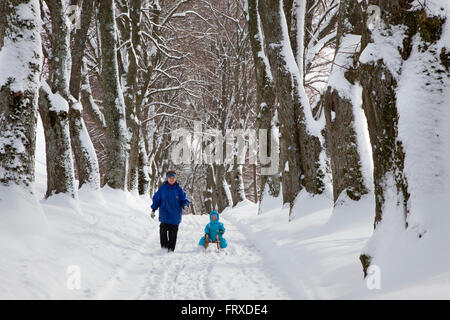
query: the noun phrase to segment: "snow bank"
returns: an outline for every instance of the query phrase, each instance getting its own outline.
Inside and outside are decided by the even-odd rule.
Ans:
[[[290,219],[293,220],[299,217],[307,215],[312,214],[326,210],[333,206],[333,198],[331,193],[326,191],[322,194],[318,195],[314,195],[310,193],[306,192],[306,190],[302,189],[294,201]]]
[[[347,205],[332,215],[334,204],[323,197],[313,198],[304,193],[297,200],[293,211],[295,218],[289,217],[289,207],[276,208],[275,204],[280,199],[273,199],[273,203],[266,203],[266,207],[274,208],[261,215],[256,215],[256,205],[249,205],[238,210],[230,210],[223,214],[224,218],[234,223],[251,241],[254,245],[265,253],[278,266],[273,275],[278,278],[280,282],[285,284],[292,298],[297,299],[334,299],[349,295],[354,298],[359,298],[351,295],[364,284],[362,268],[359,259],[360,252],[371,233],[373,228],[373,199],[364,198],[360,202],[346,201]]]
[[[38,116],[36,147],[36,181],[33,187],[33,195],[14,186],[8,187],[0,187],[0,255],[2,259],[0,266],[0,299],[73,299],[98,298],[97,294],[101,293],[105,285],[115,275],[120,264],[129,257],[139,253],[143,243],[151,231],[156,232],[157,221],[149,221],[149,212],[150,198],[115,190],[108,187],[98,190],[85,186],[79,190],[79,199],[75,200],[69,196],[62,194],[55,195],[45,200],[46,184],[45,143],[42,124]],[[69,281],[72,270],[80,270],[82,290],[74,290],[70,285]]]
[[[386,219],[390,222],[383,225],[390,230],[378,230],[386,237],[392,237],[383,242],[386,247],[379,247],[379,241],[377,249],[390,253],[374,261],[380,271],[380,288],[373,288],[364,277],[359,257],[368,240],[372,240],[375,202],[373,195],[365,195],[358,201],[340,198],[336,207],[331,204],[327,207],[323,202],[306,197],[302,199],[304,205],[310,208],[309,214],[296,214],[295,219],[289,219],[289,208],[275,208],[257,216],[257,206],[253,204],[240,208],[228,210],[223,214],[224,219],[232,222],[247,236],[251,243],[259,249],[279,267],[267,271],[287,287],[292,298],[297,299],[450,299],[450,262],[448,246],[450,239],[448,231],[444,232],[450,217],[434,229],[439,232],[426,233],[421,239],[416,237],[413,231],[408,231],[403,234],[398,233],[399,224],[403,223],[396,214],[387,214]]]
[[[38,202],[29,200],[15,190],[0,190],[0,194],[9,201],[0,201],[2,215],[0,215],[0,253],[2,260],[0,267],[0,299],[67,299],[96,298],[95,294],[102,292],[104,286],[116,272],[117,268],[130,252],[138,251],[150,230],[156,230],[156,222],[149,222],[148,213],[148,201],[125,192],[113,190],[107,187],[100,191],[90,189],[83,187],[79,193],[79,203],[75,206],[67,203],[71,198],[64,195],[57,195]],[[69,283],[71,270],[80,270],[83,290],[73,290]]]
[[[24,189],[20,186],[13,184],[7,187],[0,184],[0,235],[11,235],[19,237],[38,234],[45,233],[47,226],[46,218],[40,206],[35,194],[31,194],[28,190]]]
[[[269,186],[266,184],[264,189],[262,193],[262,197],[261,202],[259,205],[259,210],[258,214],[263,214],[274,209],[277,209],[282,208],[283,204],[282,193],[282,187],[280,184],[280,190],[279,195],[278,197],[274,197],[269,194]]]

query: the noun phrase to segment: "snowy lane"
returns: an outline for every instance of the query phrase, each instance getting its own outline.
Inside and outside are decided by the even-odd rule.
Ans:
[[[432,274],[423,276],[408,287],[402,282],[390,280],[384,271],[382,282],[383,290],[369,290],[363,277],[359,256],[372,231],[373,215],[369,209],[373,207],[374,199],[365,199],[365,207],[348,205],[331,215],[331,207],[288,220],[288,208],[277,209],[258,215],[256,205],[250,203],[223,211],[220,219],[224,223],[229,247],[220,252],[212,245],[207,251],[197,245],[210,216],[184,216],[179,229],[177,245],[174,254],[159,249],[159,222],[149,218],[149,199],[110,189],[103,189],[98,193],[82,192],[76,206],[71,198],[59,195],[40,202],[45,220],[41,222],[47,228],[38,229],[32,234],[9,232],[5,229],[0,234],[0,299],[155,299],[197,300],[270,299],[318,299],[413,298],[448,297],[449,279],[448,265],[437,265]],[[79,276],[81,281],[71,281]],[[79,282],[79,288],[73,288]]]
[[[201,217],[185,216],[180,227],[176,251],[172,253],[161,252],[159,248],[149,270],[154,282],[148,282],[146,295],[140,298],[149,299],[280,299],[290,298],[280,285],[266,275],[262,254],[250,246],[247,238],[230,222],[223,220],[227,228],[226,238],[229,242],[229,248],[219,252],[214,246],[209,247],[206,251],[197,245],[209,217],[205,216]],[[155,247],[159,246],[157,235],[149,245]]]
[[[149,222],[150,233],[147,239],[143,239],[143,245],[138,251],[124,253],[124,262],[105,283],[94,297],[98,299],[236,299],[288,299],[292,298],[281,282],[265,273],[271,267],[266,265],[263,255],[230,221],[223,220],[227,228],[226,238],[229,242],[229,248],[219,252],[215,246],[209,247],[207,251],[197,245],[209,218],[205,216],[184,216],[179,229],[177,245],[175,252],[169,253],[159,248],[158,222],[154,221]]]
[[[226,228],[225,237],[228,241],[228,247],[219,252],[213,244],[207,250],[197,245],[203,234],[205,225],[209,222],[209,215],[195,216],[185,214],[179,228],[176,250],[172,253],[161,250],[159,239],[159,223],[157,217],[153,220],[149,216],[150,199],[115,190],[105,188],[98,192],[86,189],[80,191],[77,201],[63,195],[57,195],[47,200],[40,200],[44,217],[42,229],[36,229],[35,233],[29,236],[14,232],[0,233],[0,254],[5,260],[0,266],[0,299],[211,299],[287,299],[298,298],[276,275],[277,271],[271,260],[264,257],[267,253],[248,238],[241,227],[221,216]],[[37,194],[41,194],[45,187],[43,183],[36,188]]]

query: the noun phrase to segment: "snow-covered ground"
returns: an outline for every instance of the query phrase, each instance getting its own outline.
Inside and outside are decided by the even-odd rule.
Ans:
[[[333,216],[331,208],[325,207],[309,214],[294,217],[289,223],[287,208],[283,210],[274,209],[257,216],[257,205],[247,202],[225,211],[220,218],[227,228],[226,237],[230,246],[220,253],[212,246],[206,252],[197,245],[209,217],[185,215],[180,228],[176,252],[168,253],[159,249],[158,221],[149,219],[149,199],[106,188],[97,193],[81,189],[78,204],[61,195],[38,202],[44,212],[31,212],[42,218],[39,227],[27,228],[24,233],[17,226],[14,233],[2,229],[0,235],[0,298],[9,299],[248,299],[420,298],[450,298],[450,269],[444,264],[427,275],[427,270],[397,271],[397,280],[392,278],[392,270],[388,274],[390,283],[385,283],[381,269],[381,289],[369,290],[364,279],[358,257],[372,231],[373,216],[370,209],[372,201],[368,198],[363,201],[367,206],[368,211],[361,211],[361,205],[335,210]],[[80,272],[80,288],[70,290],[75,270]],[[394,257],[390,269],[395,269],[395,265],[401,257]],[[414,280],[407,274],[423,274]],[[420,268],[427,263],[410,267]]]
[[[450,299],[450,255],[448,249],[450,237],[443,229],[449,224],[443,223],[441,228],[435,227],[430,237],[414,238],[414,231],[399,236],[399,241],[393,240],[390,248],[384,248],[386,257],[369,272],[369,277],[364,279],[359,256],[373,232],[374,210],[374,199],[370,195],[356,203],[346,198],[342,205],[333,210],[328,206],[326,199],[303,199],[303,211],[308,213],[294,216],[289,223],[288,209],[272,209],[258,216],[255,213],[255,205],[251,204],[224,212],[224,218],[235,225],[263,254],[265,261],[276,262],[278,278],[294,299]]]
[[[0,230],[0,298],[7,299],[201,299],[288,299],[290,295],[283,286],[267,273],[263,254],[253,245],[247,242],[245,236],[236,226],[226,222],[228,240],[233,244],[225,251],[218,253],[216,248],[210,247],[207,252],[197,244],[209,219],[208,215],[200,216],[185,215],[180,226],[176,251],[169,253],[160,249],[159,240],[159,223],[149,217],[150,199],[104,187],[100,192],[81,188],[78,201],[58,195],[46,200],[34,201],[32,196],[14,190],[2,189],[0,193],[4,199],[9,199],[13,202],[2,210],[2,222]],[[45,184],[36,185],[36,194],[44,194]],[[74,280],[79,273],[80,287],[74,289]],[[20,222],[36,215],[31,224]],[[38,170],[42,172],[42,164],[38,164]],[[13,218],[19,213],[20,219]]]
[[[426,277],[426,270],[422,270],[423,276],[416,279],[407,276],[408,272],[398,272],[398,282],[389,277],[390,283],[385,283],[381,269],[381,289],[368,290],[358,257],[372,231],[372,211],[358,212],[350,206],[334,212],[326,207],[312,213],[296,217],[289,222],[287,208],[283,210],[275,209],[257,216],[257,206],[251,202],[242,203],[235,208],[226,210],[220,217],[227,229],[226,236],[230,247],[220,252],[213,246],[206,251],[197,244],[210,217],[185,215],[180,226],[176,252],[169,253],[159,248],[158,222],[149,218],[149,199],[106,188],[97,193],[81,190],[78,204],[66,206],[69,201],[64,195],[38,202],[44,211],[41,227],[28,235],[22,232],[13,233],[3,230],[0,234],[0,299],[245,299],[290,299],[443,298],[450,298],[450,268],[437,269]],[[73,289],[73,278],[79,272],[80,287]],[[372,200],[363,200],[369,209]],[[409,281],[406,285],[402,282],[405,278]]]
[[[221,220],[227,229],[225,235],[229,244],[228,248],[220,252],[212,246],[206,252],[197,245],[210,216],[185,215],[179,229],[177,246],[174,253],[162,251],[159,244],[159,222],[149,217],[151,198],[106,188],[99,191],[81,188],[77,201],[60,194],[44,200],[46,178],[42,131],[39,126],[36,168],[37,176],[33,196],[12,188],[0,188],[0,299],[7,299],[373,299],[450,298],[450,255],[448,251],[449,235],[437,226],[421,239],[410,239],[409,245],[402,243],[381,261],[375,280],[367,285],[359,260],[359,256],[373,232],[374,202],[370,195],[356,203],[346,198],[334,211],[327,196],[311,198],[301,193],[290,218],[288,208],[281,209],[280,199],[265,199],[263,213],[258,216],[258,206],[250,202],[244,202],[222,213]]]

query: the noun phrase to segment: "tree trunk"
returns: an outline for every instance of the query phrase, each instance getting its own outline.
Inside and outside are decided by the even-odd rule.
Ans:
[[[321,167],[319,157],[322,149],[319,137],[320,133],[316,132],[314,122],[307,98],[303,89],[302,76],[298,68],[290,43],[288,31],[288,25],[279,0],[271,0],[259,2],[259,10],[265,38],[267,51],[278,99],[280,103],[279,118],[281,125],[280,130],[284,137],[286,144],[287,158],[289,166],[289,174],[291,179],[292,191],[289,195],[289,201],[291,205],[302,188],[305,188],[308,193],[319,194],[324,191],[324,171]]]
[[[72,55],[72,61],[70,85],[70,93],[75,100],[69,99],[69,117],[71,144],[77,169],[79,184],[80,189],[84,184],[88,184],[92,189],[100,189],[100,173],[98,161],[96,153],[83,119],[82,115],[83,109],[78,101],[80,96],[82,77],[82,73],[84,65],[83,60],[87,37],[94,6],[92,1],[83,1],[83,5],[81,15],[80,29],[77,29],[74,37]]]
[[[80,94],[81,96],[80,100],[83,106],[83,111],[87,112],[92,120],[98,128],[106,133],[106,123],[104,115],[100,110],[98,105],[94,101],[87,72],[87,66],[84,60],[83,63],[82,81],[81,90]]]
[[[274,133],[272,120],[277,107],[275,103],[276,99],[276,94],[267,56],[265,55],[261,31],[260,19],[258,11],[258,0],[248,0],[248,22],[249,36],[255,68],[256,80],[256,102],[259,108],[257,120],[257,129],[267,129],[266,144],[267,148],[266,152],[267,156],[273,159],[271,152],[272,148],[272,136]],[[280,190],[280,169],[277,162],[278,171],[272,174],[265,174],[264,171],[272,166],[272,162],[261,163],[262,170],[261,179],[261,193],[260,200],[262,197],[262,193],[267,184],[269,190],[269,194],[273,197],[278,197]]]
[[[104,112],[106,123],[106,141],[107,167],[105,173],[105,183],[112,188],[125,190],[127,179],[128,147],[127,133],[125,113],[125,105],[119,79],[119,70],[118,72],[116,45],[117,41],[116,36],[117,32],[114,9],[114,0],[106,0],[104,1],[99,1],[98,18],[100,27],[102,68],[101,75],[101,83],[103,95],[103,100]]]
[[[69,105],[69,116],[71,144],[77,168],[79,184],[77,188],[81,188],[85,184],[96,190],[100,189],[100,171],[96,152],[82,116],[82,104],[76,101],[71,101]]]
[[[390,188],[385,184],[390,177],[395,175],[395,183],[397,187],[399,202],[403,208],[406,218],[407,208],[407,201],[409,197],[407,190],[407,183],[403,173],[403,167],[404,153],[401,141],[397,141],[398,131],[398,114],[396,102],[397,75],[392,72],[381,59],[374,62],[361,63],[360,78],[363,89],[362,96],[364,111],[367,117],[368,127],[372,148],[374,167],[374,176],[376,207],[375,224],[381,221],[385,194]],[[407,1],[397,0],[395,1],[382,1],[386,15],[384,17],[387,29],[405,19],[406,14],[400,3],[406,4]],[[364,27],[361,46],[363,51],[372,40],[370,31]]]
[[[258,190],[257,173],[257,167],[255,163],[252,167],[253,167],[253,187],[254,191],[255,203],[258,203],[259,199],[258,194]],[[263,192],[262,190],[261,193]]]
[[[360,36],[362,29],[362,13],[358,4],[351,0],[341,0],[337,36],[337,44],[333,67],[326,91],[323,98],[324,111],[326,122],[326,143],[330,158],[333,181],[333,194],[335,205],[341,193],[345,192],[350,199],[359,200],[361,196],[368,193],[368,182],[363,179],[361,156],[358,147],[359,143],[355,126],[355,115],[357,107],[362,110],[360,105],[356,105],[360,99],[360,92],[357,76]]]
[[[235,163],[238,161],[235,161],[235,162],[232,169],[230,173],[230,182],[232,201],[232,205],[234,206],[238,204],[240,202],[246,199],[244,183],[242,173],[242,165]]]
[[[150,190],[150,182],[151,184],[149,173],[149,168],[148,157],[145,145],[145,142],[142,133],[143,130],[141,126],[140,130],[141,132],[139,136],[139,148],[138,171],[138,191],[140,195],[148,194]]]
[[[66,20],[66,15],[67,7],[63,2],[53,1],[48,1],[47,4],[49,8],[52,26],[52,32],[50,39],[52,49],[51,56],[49,60],[49,83],[43,82],[40,90],[39,105],[39,110],[43,124],[45,133],[47,168],[47,187],[46,198],[56,193],[67,193],[73,197],[76,197],[75,179],[68,117],[69,109],[68,99],[69,97],[69,80],[67,76],[69,58],[69,29]]]
[[[17,0],[8,2],[0,12],[0,59],[4,64],[3,56],[8,58],[9,65],[0,65],[0,184],[7,185],[14,184],[22,186],[31,192],[30,185],[34,182],[35,166],[35,152],[37,108],[41,68],[43,55],[41,46],[39,5],[38,1],[21,1]],[[13,68],[8,68],[14,65],[21,68],[21,73],[15,73]],[[25,16],[20,13],[25,11],[30,14]]]
[[[292,178],[289,169],[288,153],[286,140],[284,130],[279,129],[281,133],[280,142],[280,162],[281,178],[282,194],[283,204],[291,203],[292,199],[292,193],[293,195],[291,180]]]
[[[131,190],[138,188],[139,154],[140,150],[139,145],[140,138],[139,135],[140,131],[139,128],[140,124],[139,119],[140,109],[140,105],[137,106],[138,78],[137,52],[140,47],[140,39],[139,30],[141,1],[139,0],[132,0],[129,7],[130,26],[129,39],[131,42],[128,49],[128,61],[129,59],[128,69],[126,77],[126,89],[124,92],[124,100],[126,108],[126,115],[128,132],[130,137],[130,152],[128,168],[128,189]]]
[[[232,201],[230,189],[228,184],[226,180],[226,169],[224,164],[214,165],[215,179],[215,184],[217,195],[217,204],[219,212],[221,212],[226,208],[233,205]]]
[[[70,94],[78,100],[80,95],[80,88],[82,81],[82,71],[84,66],[83,59],[85,51],[88,32],[91,22],[92,17],[94,10],[94,1],[83,1],[81,14],[80,15],[80,28],[76,30],[73,40],[72,57],[72,63],[70,81]]]
[[[216,200],[215,192],[214,171],[213,166],[211,165],[207,165],[206,172],[206,188],[204,192],[203,191],[204,197],[204,204],[205,208],[208,213],[213,210],[216,209],[216,203],[215,198]]]
[[[68,113],[69,109],[68,102],[57,93],[53,94],[47,83],[43,82],[40,89],[39,102],[39,110],[43,124],[46,144],[47,174],[47,187],[46,198],[54,194],[61,193],[66,193],[74,197],[76,196],[75,176],[74,171],[71,145],[70,138]]]

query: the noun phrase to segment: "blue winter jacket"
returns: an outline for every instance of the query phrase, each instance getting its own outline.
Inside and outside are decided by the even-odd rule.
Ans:
[[[151,208],[156,211],[159,207],[159,222],[175,225],[180,225],[182,218],[182,209],[184,205],[189,206],[190,202],[187,198],[186,194],[180,185],[176,182],[171,186],[166,180],[163,184],[154,195],[152,199],[152,203]]]

